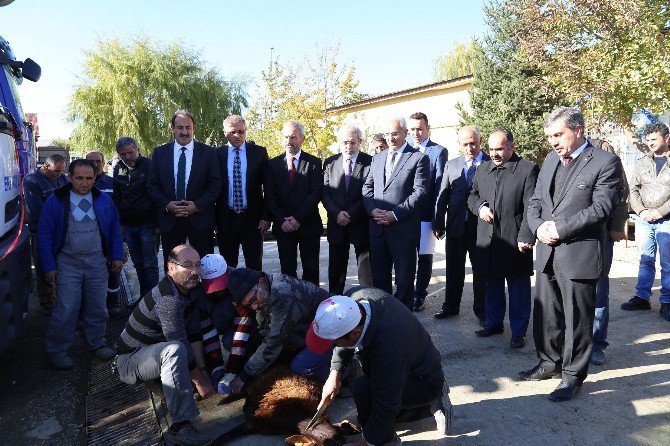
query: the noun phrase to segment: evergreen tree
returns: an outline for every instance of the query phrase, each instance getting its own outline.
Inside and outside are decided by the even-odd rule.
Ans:
[[[490,31],[476,47],[476,70],[470,94],[471,113],[459,106],[461,125],[473,124],[479,127],[482,132],[482,144],[485,150],[488,135],[495,127],[502,126],[509,128],[515,137],[515,147],[520,156],[535,161],[541,161],[549,150],[543,132],[543,122],[546,115],[558,105],[558,101],[534,85],[530,80],[541,74],[524,60],[521,48],[512,31],[516,19],[503,13],[502,0],[493,1],[484,7],[486,19]]]

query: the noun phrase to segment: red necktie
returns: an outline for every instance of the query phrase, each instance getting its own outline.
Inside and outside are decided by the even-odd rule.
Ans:
[[[289,181],[292,185],[295,181],[296,175],[296,169],[294,163],[294,157],[290,155],[289,160],[290,166],[288,171],[289,175]]]
[[[564,165],[568,165],[572,160],[572,157],[570,156],[565,156],[567,157],[563,157],[563,161]]]

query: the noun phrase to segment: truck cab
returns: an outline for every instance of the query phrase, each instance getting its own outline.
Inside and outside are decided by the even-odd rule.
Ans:
[[[21,183],[23,176],[35,169],[35,140],[32,126],[26,121],[18,95],[18,86],[26,79],[37,82],[41,74],[41,68],[33,60],[17,61],[7,41],[0,36],[0,211],[0,304],[0,355],[19,334],[28,312],[29,301],[32,289],[32,280],[29,235],[25,219],[25,212],[22,198]]]

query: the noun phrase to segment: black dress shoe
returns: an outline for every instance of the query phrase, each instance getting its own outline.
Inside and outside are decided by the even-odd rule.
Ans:
[[[512,337],[511,341],[510,342],[510,347],[514,349],[519,349],[524,347],[525,345],[525,338],[523,337]]]
[[[581,384],[576,384],[572,385],[565,382],[566,381],[561,381],[561,382],[554,391],[549,394],[548,398],[552,401],[557,402],[566,401],[571,399],[579,393],[581,389]]]
[[[433,316],[437,319],[444,319],[449,317],[458,315],[460,311],[448,310],[442,310]]]
[[[538,365],[533,368],[529,370],[519,372],[519,378],[523,380],[530,381],[538,381],[543,380],[550,379],[560,374],[560,369],[554,368],[546,368],[540,365]]]
[[[497,326],[491,327],[486,326],[483,328],[474,332],[479,337],[488,337],[492,335],[498,334],[502,334],[504,332],[504,328],[502,324]]]
[[[421,301],[415,301],[414,305],[413,306],[413,312],[420,312],[424,310],[425,310],[425,303],[422,299]]]
[[[486,322],[485,319],[478,319],[479,325],[483,328],[487,327],[486,326]]]

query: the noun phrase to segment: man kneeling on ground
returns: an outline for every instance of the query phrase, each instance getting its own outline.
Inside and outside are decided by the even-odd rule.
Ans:
[[[153,290],[142,298],[131,315],[117,343],[117,353],[116,366],[120,379],[127,384],[134,384],[139,381],[149,381],[160,378],[172,423],[164,435],[168,440],[180,445],[189,446],[210,444],[210,440],[192,425],[191,421],[199,415],[193,396],[191,380],[203,399],[212,396],[215,392],[210,382],[197,367],[189,343],[201,338],[196,308],[198,291],[194,290],[199,284],[200,258],[196,250],[187,245],[179,245],[171,251],[167,259],[168,273]]]
[[[248,360],[241,371],[231,384],[232,392],[239,393],[250,380],[273,364],[282,353],[287,354],[297,353],[291,363],[291,369],[294,373],[324,382],[328,375],[332,349],[327,349],[316,355],[305,347],[305,335],[320,303],[329,297],[329,293],[309,282],[283,274],[270,274],[245,268],[232,269],[229,275],[228,290],[235,305],[255,312],[261,344]]]
[[[443,434],[447,433],[451,425],[451,408],[441,364],[441,358],[429,335],[421,324],[405,305],[386,292],[378,289],[357,287],[346,292],[351,296],[333,296],[320,305],[306,339],[308,348],[317,355],[335,345],[330,368],[330,374],[323,388],[321,404],[333,399],[340,387],[342,370],[357,356],[361,363],[363,374],[353,382],[353,396],[358,414],[358,420],[363,429],[362,439],[348,446],[387,445],[396,445],[401,443],[394,430],[395,421],[411,421],[410,412],[421,413],[413,410],[428,407],[436,419],[438,431]],[[443,397],[449,409],[445,410]]]

